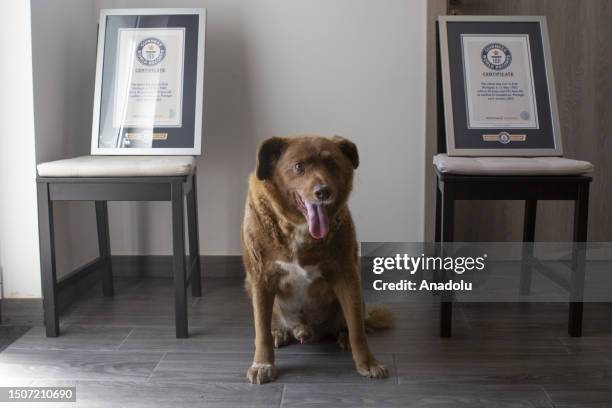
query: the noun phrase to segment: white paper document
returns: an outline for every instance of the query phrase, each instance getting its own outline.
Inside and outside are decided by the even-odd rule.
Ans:
[[[182,127],[182,111],[185,28],[123,28],[119,30],[117,49],[117,58],[114,95],[113,124],[115,128],[131,127],[135,128]]]
[[[529,36],[524,34],[490,35],[475,35],[465,34],[461,36],[467,110],[468,128],[473,129],[539,129],[536,99],[529,41]]]

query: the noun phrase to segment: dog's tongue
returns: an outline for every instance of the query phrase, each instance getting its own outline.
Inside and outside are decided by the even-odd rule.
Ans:
[[[319,204],[313,204],[306,202],[305,203],[307,211],[307,220],[310,233],[312,237],[316,239],[320,239],[325,238],[329,231],[328,220],[326,211],[323,205]]]

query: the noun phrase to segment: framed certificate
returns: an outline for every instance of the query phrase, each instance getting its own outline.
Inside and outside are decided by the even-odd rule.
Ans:
[[[203,89],[205,26],[206,9],[107,9],[100,12],[91,150],[91,154],[122,155],[201,155],[203,107]]]
[[[440,16],[439,21],[439,55],[441,67],[447,154],[457,156],[562,156],[561,138],[546,21],[545,17],[469,16]]]

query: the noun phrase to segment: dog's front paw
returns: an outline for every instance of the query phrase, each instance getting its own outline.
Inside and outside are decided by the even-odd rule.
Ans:
[[[357,365],[357,369],[358,373],[364,376],[371,378],[375,378],[379,379],[388,377],[388,369],[375,359],[373,357],[369,362]]]
[[[276,367],[272,364],[262,363],[256,363],[254,362],[248,370],[246,375],[248,380],[253,384],[262,384],[276,380],[277,375]]]

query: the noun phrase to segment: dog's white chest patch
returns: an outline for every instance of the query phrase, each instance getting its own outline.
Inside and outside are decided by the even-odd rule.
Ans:
[[[287,273],[282,277],[280,282],[282,286],[287,285],[291,286],[291,295],[284,299],[279,299],[279,304],[285,313],[284,316],[287,320],[297,319],[300,312],[308,302],[308,289],[312,282],[322,276],[317,265],[300,266],[297,261],[289,262],[279,260],[275,263]]]
[[[283,282],[298,284],[302,285],[303,284],[309,285],[316,279],[321,276],[320,272],[317,265],[311,265],[303,267],[297,263],[297,261],[290,262],[280,261],[276,261],[276,264],[280,266],[283,270],[287,272],[287,275],[283,278]]]

